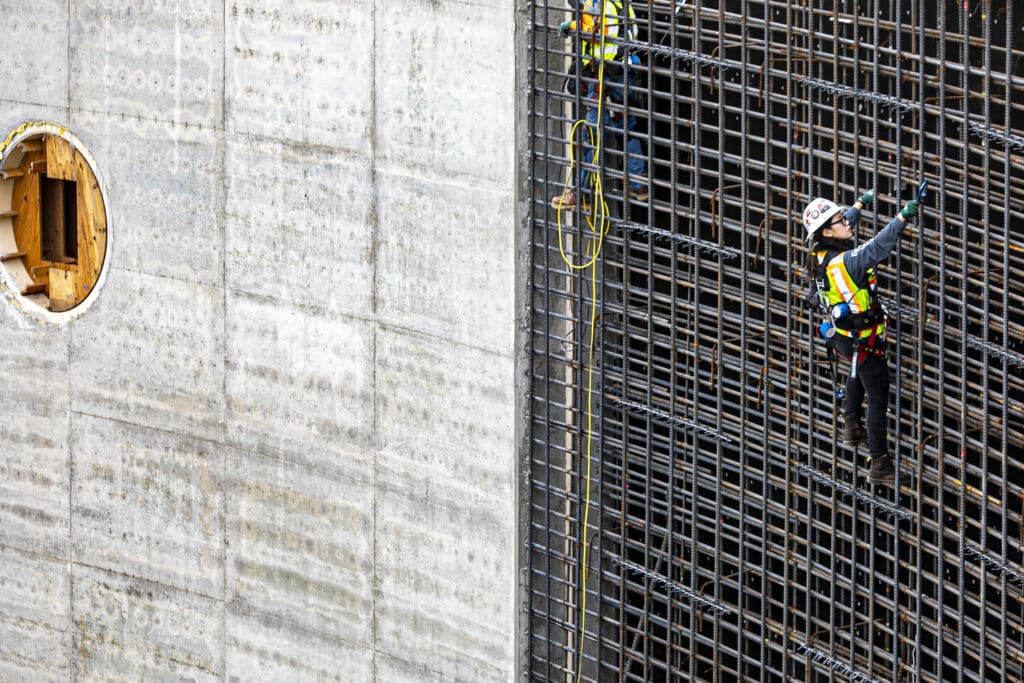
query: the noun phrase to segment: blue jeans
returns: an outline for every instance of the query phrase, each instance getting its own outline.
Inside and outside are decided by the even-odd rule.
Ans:
[[[605,131],[618,140],[625,133],[627,139],[626,150],[628,155],[626,165],[630,178],[629,188],[636,189],[644,188],[644,183],[637,180],[644,177],[647,168],[640,141],[629,134],[635,129],[636,117],[632,115],[626,116],[616,111],[614,116],[606,107],[602,109],[603,131],[597,131],[598,106],[587,105],[586,118],[589,128],[593,130],[596,138]],[[605,84],[606,97],[618,106],[624,103],[625,89],[622,81],[606,79]],[[580,189],[583,194],[589,194],[591,172],[581,166],[580,175]],[[597,83],[587,83],[587,100],[596,104],[597,98]],[[593,162],[594,148],[588,144],[584,145],[583,162],[588,165]],[[601,140],[602,157],[604,157],[608,138]],[[585,135],[583,139],[589,143],[589,137]]]

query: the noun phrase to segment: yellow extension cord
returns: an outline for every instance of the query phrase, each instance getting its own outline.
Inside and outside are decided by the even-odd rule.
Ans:
[[[590,286],[591,297],[589,337],[588,342],[586,426],[586,465],[583,522],[581,538],[581,624],[579,640],[576,682],[581,682],[586,618],[586,600],[587,596],[589,511],[591,502],[591,476],[593,424],[592,395],[593,391],[594,332],[597,318],[596,307],[597,264],[603,245],[603,240],[608,231],[608,207],[604,197],[600,169],[603,138],[603,111],[604,89],[606,0],[602,0],[600,20],[601,40],[597,87],[598,104],[597,119],[598,134],[595,145],[593,130],[589,130],[591,144],[595,147],[592,163],[598,169],[589,173],[593,211],[587,217],[588,228],[594,234],[584,253],[591,258],[583,264],[574,264],[565,253],[562,234],[562,207],[557,208],[557,231],[559,250],[562,260],[572,271],[591,269]],[[584,118],[573,123],[569,137],[569,167],[566,182],[566,188],[572,187],[575,162],[573,141],[581,124],[587,124]],[[581,203],[584,195],[582,186],[576,201]]]

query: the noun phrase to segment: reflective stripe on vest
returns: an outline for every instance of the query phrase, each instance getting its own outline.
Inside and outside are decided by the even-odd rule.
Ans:
[[[831,259],[825,267],[825,272],[830,286],[825,294],[829,308],[841,303],[849,304],[851,315],[870,311],[872,295],[877,278],[874,268],[867,270],[867,285],[863,287],[858,286],[849,273],[844,263],[843,252]],[[836,328],[836,333],[848,336],[868,337],[874,332],[878,337],[884,333],[885,324],[884,319],[876,325],[857,331]],[[828,252],[822,251],[816,254],[820,266]]]
[[[597,31],[596,20],[600,13],[600,5],[604,5],[604,34],[609,38],[617,38],[623,13],[622,4],[619,0],[588,0],[582,17],[583,49],[583,63],[588,65],[593,57],[600,57],[601,38]],[[606,40],[603,58],[607,61],[615,60],[619,51],[619,46],[610,40]],[[636,40],[637,30],[635,14],[631,6],[627,6],[629,25],[627,39]]]

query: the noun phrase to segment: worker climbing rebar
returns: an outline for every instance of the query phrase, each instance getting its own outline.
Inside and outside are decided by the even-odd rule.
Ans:
[[[627,0],[584,0],[579,28],[581,49],[579,73],[586,85],[586,122],[595,135],[603,136],[606,128],[614,135],[625,135],[626,166],[629,179],[627,193],[629,198],[644,202],[649,195],[645,184],[646,165],[640,141],[633,134],[637,117],[622,110],[627,101],[632,106],[640,106],[639,90],[631,85],[631,68],[640,64],[637,54],[625,55],[624,49],[614,41],[615,37],[636,40],[637,26],[634,11]],[[592,174],[597,173],[586,168],[594,162],[594,146],[586,144],[579,176],[579,191],[586,197],[594,185]],[[557,209],[571,209],[576,207],[580,195],[571,187],[566,187],[562,194],[552,199],[552,206]],[[558,32],[562,38],[577,30],[576,20],[566,20],[559,25]],[[603,61],[603,83],[598,77],[598,60]],[[607,98],[605,107],[599,107],[600,98]],[[570,74],[569,85],[574,88],[575,79]],[[603,122],[599,130],[597,125],[599,114]]]
[[[889,397],[889,373],[884,336],[887,318],[876,292],[876,268],[894,249],[905,225],[917,212],[924,185],[917,199],[908,200],[902,210],[871,239],[859,246],[854,245],[854,237],[861,209],[875,198],[873,191],[866,191],[845,213],[836,203],[824,198],[813,199],[806,207],[802,217],[809,245],[806,268],[813,296],[826,313],[826,320],[820,328],[830,351],[850,363],[850,373],[845,385],[843,441],[851,445],[867,442],[871,461],[868,480],[876,485],[895,481],[896,468],[887,444],[887,412]],[[867,399],[866,429],[862,420],[865,395]]]

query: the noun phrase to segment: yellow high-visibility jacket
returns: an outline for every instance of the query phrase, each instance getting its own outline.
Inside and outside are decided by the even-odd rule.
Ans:
[[[886,325],[884,312],[879,304],[873,300],[877,277],[873,267],[866,270],[866,276],[863,282],[856,282],[850,274],[844,259],[846,252],[829,252],[822,250],[815,252],[819,268],[823,268],[828,282],[828,289],[822,292],[830,311],[843,302],[849,306],[849,313],[842,318],[833,320],[837,333],[851,337],[867,338],[873,333],[879,337],[883,335]]]
[[[583,48],[582,62],[588,66],[593,58],[602,58],[607,61],[615,61],[620,55],[619,45],[606,39],[603,55],[601,54],[601,23],[606,37],[613,38],[621,36],[620,28],[624,22],[623,17],[628,17],[628,34],[621,37],[636,40],[637,31],[635,14],[631,6],[626,4],[627,16],[623,11],[623,0],[585,0],[580,30]],[[569,27],[575,31],[578,23],[574,20]],[[600,20],[603,7],[604,21]]]

